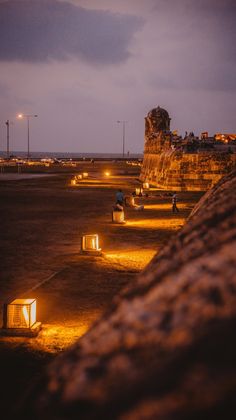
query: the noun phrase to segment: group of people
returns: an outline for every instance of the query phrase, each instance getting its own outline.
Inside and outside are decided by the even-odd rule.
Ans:
[[[141,205],[137,205],[135,202],[133,193],[130,195],[125,197],[122,190],[120,189],[119,189],[116,194],[116,203],[114,207],[113,206],[114,211],[122,211],[124,206],[124,204],[128,207],[134,208],[136,210],[143,210],[145,206]]]
[[[125,201],[125,197],[122,190],[120,189],[119,189],[116,194],[116,203],[114,207],[114,210],[121,211],[123,210]],[[174,213],[178,213],[179,211],[177,204],[178,199],[176,191],[174,191],[172,197],[172,212]],[[134,197],[132,194],[129,200],[127,200],[129,206],[138,209],[143,210],[144,208],[144,206],[139,206],[135,204]]]

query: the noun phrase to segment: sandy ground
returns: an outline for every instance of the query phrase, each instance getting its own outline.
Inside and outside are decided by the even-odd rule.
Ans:
[[[10,180],[19,181],[27,179],[37,178],[46,177],[44,176],[49,176],[49,174],[33,174],[23,173],[19,174],[15,173],[0,173],[0,182],[3,181],[8,181]],[[55,177],[55,174],[54,175]]]
[[[41,370],[50,360],[83,335],[96,320],[106,312],[114,296],[128,283],[134,281],[135,277],[150,260],[155,253],[182,227],[195,204],[203,194],[187,192],[179,194],[179,213],[173,215],[171,211],[171,199],[155,189],[149,192],[149,196],[136,199],[137,203],[145,205],[144,211],[136,211],[130,208],[125,208],[126,225],[112,224],[111,213],[117,189],[121,187],[126,194],[131,193],[139,184],[137,167],[131,167],[124,163],[108,162],[93,163],[80,163],[77,168],[70,168],[61,171],[60,168],[46,169],[43,177],[31,177],[32,173],[26,176],[15,174],[4,174],[0,175],[1,259],[0,294],[2,318],[3,304],[17,297],[37,298],[37,320],[42,322],[42,329],[37,338],[8,337],[0,336],[0,361],[2,381],[5,385],[1,397],[1,405],[10,419],[10,401],[17,402],[25,388],[39,375]],[[88,233],[98,233],[103,253],[100,257],[80,255],[81,235]],[[82,180],[78,186],[70,186],[72,175],[87,170],[89,178]],[[112,174],[108,177],[104,175],[106,169]]]

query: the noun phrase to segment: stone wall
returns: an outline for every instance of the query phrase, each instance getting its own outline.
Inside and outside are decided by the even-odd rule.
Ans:
[[[236,346],[236,210],[235,202],[236,172],[227,176],[205,194],[194,210],[188,222],[163,250],[153,259],[132,285],[115,298],[108,313],[79,341],[51,364],[37,385],[32,389],[16,414],[28,419],[61,420],[79,419],[144,420],[163,419],[184,420],[225,419],[236,418],[236,366],[235,362]]]
[[[169,149],[169,150],[160,151],[159,153],[145,153],[141,171],[140,180],[148,182],[157,187],[162,189],[177,190],[206,191],[214,185],[226,174],[236,167],[236,154],[225,153],[221,152],[211,152],[185,153],[181,151],[177,151]]]

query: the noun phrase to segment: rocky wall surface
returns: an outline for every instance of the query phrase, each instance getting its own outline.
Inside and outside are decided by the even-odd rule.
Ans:
[[[36,386],[32,388],[16,414],[28,419],[60,420],[81,419],[144,420],[159,419],[178,420],[231,419],[236,418],[236,365],[235,361],[236,345],[236,210],[235,202],[236,176],[235,172],[228,175],[204,195],[194,210],[187,223],[161,252],[155,256],[143,272],[137,277],[136,281],[115,298],[108,313],[103,316],[84,337],[51,364]]]
[[[228,173],[236,167],[236,154],[217,152],[184,153],[181,151],[177,151],[169,149],[158,153],[145,153],[141,171],[140,180],[146,181],[159,188],[173,190],[177,190],[206,191],[218,182],[224,175]]]

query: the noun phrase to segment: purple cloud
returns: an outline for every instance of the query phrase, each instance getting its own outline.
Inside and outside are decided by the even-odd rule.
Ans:
[[[107,11],[89,10],[75,6],[70,3],[56,0],[14,0],[0,3],[0,37],[1,41],[0,54],[0,60],[8,61],[43,62],[51,60],[65,60],[72,57],[79,57],[89,62],[101,64],[113,64],[125,61],[130,57],[129,45],[135,32],[142,27],[142,19],[132,16],[119,15]]]

